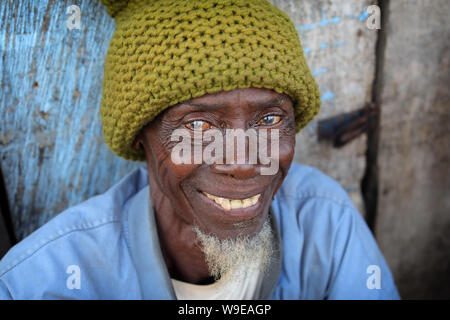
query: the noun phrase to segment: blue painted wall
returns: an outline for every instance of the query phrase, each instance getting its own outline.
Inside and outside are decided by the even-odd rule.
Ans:
[[[143,164],[124,161],[112,154],[103,142],[99,110],[104,58],[115,27],[114,22],[106,13],[99,0],[71,2],[42,0],[0,1],[0,159],[5,178],[16,235],[20,239],[61,211],[94,195],[103,192],[134,167]],[[68,6],[74,4],[79,5],[81,12],[81,30],[69,29],[65,21],[71,17],[66,12]]]

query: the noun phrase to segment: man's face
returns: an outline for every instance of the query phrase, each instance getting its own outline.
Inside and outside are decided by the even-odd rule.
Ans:
[[[153,203],[165,203],[161,207],[155,206],[158,216],[163,216],[167,210],[176,213],[170,218],[192,226],[198,226],[202,232],[214,235],[221,239],[257,234],[267,218],[271,201],[287,173],[293,158],[295,143],[295,122],[292,101],[288,96],[268,89],[248,88],[209,94],[181,103],[169,108],[161,114],[144,129],[138,140],[144,147],[146,155]],[[171,141],[171,136],[176,129],[184,129],[194,138],[194,130],[200,130],[206,134],[208,130],[221,130],[224,136],[223,143],[226,143],[225,135],[226,129],[254,129],[259,133],[261,128],[267,130],[267,144],[270,151],[271,131],[277,129],[279,133],[279,167],[275,174],[267,175],[260,175],[260,167],[268,167],[259,162],[250,165],[248,160],[243,164],[227,164],[225,145],[223,164],[175,164],[172,158],[172,150],[178,142]],[[227,205],[232,204],[237,204],[234,210]],[[203,142],[203,149],[209,143]],[[248,144],[245,149],[248,156]]]

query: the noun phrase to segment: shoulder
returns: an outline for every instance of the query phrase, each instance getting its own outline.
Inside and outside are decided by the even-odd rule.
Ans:
[[[358,211],[353,204],[345,190],[341,187],[339,183],[319,170],[315,168],[305,165],[293,163],[282,185],[275,196],[272,204],[272,208],[279,217],[282,223],[287,223],[286,227],[291,228],[295,226],[302,229],[311,230],[313,226],[319,227],[323,230],[337,227],[343,218],[350,218],[355,215],[360,216]]]
[[[286,279],[291,279],[289,285],[279,289],[279,293],[295,291],[291,297],[320,299],[327,298],[334,299],[342,297],[351,298],[364,297],[371,298],[378,297],[393,298],[397,296],[390,272],[372,234],[362,216],[352,203],[344,189],[333,179],[316,169],[305,165],[293,164],[282,186],[272,202],[272,209],[278,223],[283,247],[283,260],[285,267]],[[386,276],[386,289],[381,291],[366,290],[366,268],[371,265],[378,265]],[[297,288],[297,291],[285,288]]]
[[[123,213],[129,199],[147,184],[146,176],[147,172],[144,168],[139,168],[130,173],[106,192],[68,209],[59,214],[10,249],[0,262],[0,281],[7,285],[22,286],[21,282],[24,274],[35,274],[40,276],[36,278],[27,277],[28,282],[32,279],[42,282],[49,281],[54,275],[66,273],[66,268],[72,264],[97,264],[100,268],[103,264],[101,257],[109,254],[107,250],[117,250],[114,244],[118,245],[122,230]]]
[[[310,198],[323,199],[323,200],[335,202],[336,204],[353,206],[346,192],[338,182],[319,170],[313,167],[296,163],[293,163],[280,189],[277,194],[280,197],[285,197],[302,200]]]
[[[282,185],[275,196],[271,206],[280,228],[281,233],[287,246],[308,245],[327,247],[334,241],[334,236],[338,234],[342,235],[350,233],[355,221],[359,224],[365,224],[361,215],[352,203],[348,195],[339,183],[319,170],[309,166],[293,163]]]

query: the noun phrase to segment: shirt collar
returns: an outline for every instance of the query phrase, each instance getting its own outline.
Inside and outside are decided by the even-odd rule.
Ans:
[[[153,207],[150,200],[149,193],[149,187],[147,186],[139,191],[130,201],[128,212],[129,235],[131,255],[135,263],[143,299],[155,299],[155,297],[168,300],[176,298],[162,254],[157,233]]]

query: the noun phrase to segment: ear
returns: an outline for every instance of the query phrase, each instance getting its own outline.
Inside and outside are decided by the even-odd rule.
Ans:
[[[136,150],[143,150],[143,141],[142,132],[140,132],[136,137],[134,141],[133,146]]]

